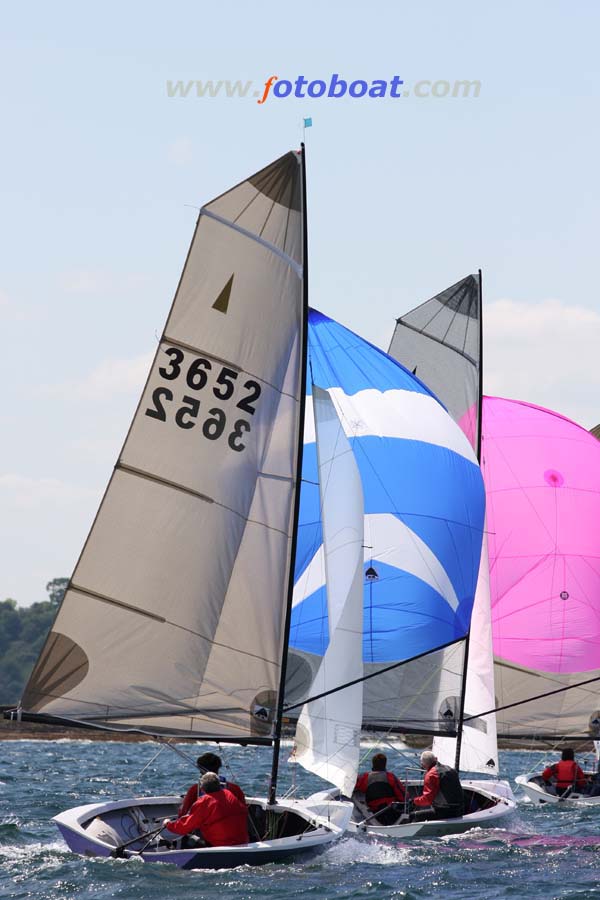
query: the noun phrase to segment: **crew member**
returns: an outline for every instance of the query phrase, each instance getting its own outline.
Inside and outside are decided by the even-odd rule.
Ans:
[[[203,839],[210,846],[232,846],[248,843],[247,808],[229,789],[223,788],[217,774],[208,771],[201,777],[200,786],[203,793],[193,805],[189,814],[174,820],[164,819],[163,826],[166,830],[181,835],[188,835],[199,830]]]
[[[196,764],[201,774],[208,772],[212,772],[218,776],[222,787],[226,788],[238,798],[243,803],[245,803],[245,796],[243,791],[237,784],[227,781],[223,776],[219,776],[219,771],[222,765],[221,758],[216,754],[212,752],[207,752],[200,755],[197,759]],[[178,816],[181,817],[187,815],[198,798],[198,783],[194,783],[188,790],[178,811]]]
[[[439,763],[436,756],[430,751],[424,751],[420,758],[420,763],[425,772],[423,791],[421,795],[414,798],[413,803],[417,810],[411,814],[411,821],[420,821],[428,819],[439,819],[454,818],[462,816],[464,807],[463,794],[458,774],[455,769]]]
[[[560,761],[546,768],[541,774],[546,786],[554,785],[556,792],[559,796],[563,796],[565,792],[574,789],[581,791],[585,789],[587,783],[584,773],[575,761],[574,749],[570,748],[565,748],[562,752]]]
[[[381,824],[388,825],[397,822],[399,811],[390,808],[392,804],[399,803],[404,804],[406,794],[404,786],[400,780],[391,772],[386,771],[387,759],[383,753],[376,753],[372,759],[372,771],[361,774],[357,780],[354,791],[364,794],[367,805],[370,811],[377,814],[376,818]]]

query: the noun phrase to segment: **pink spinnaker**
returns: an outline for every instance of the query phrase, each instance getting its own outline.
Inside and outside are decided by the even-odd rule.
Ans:
[[[494,649],[496,656],[524,667],[548,673],[574,673],[600,669],[600,442],[582,427],[556,413],[527,403],[485,396],[483,406],[482,464],[487,492],[487,518]]]

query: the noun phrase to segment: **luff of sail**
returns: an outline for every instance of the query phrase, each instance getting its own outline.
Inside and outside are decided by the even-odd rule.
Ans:
[[[277,699],[283,648],[302,390],[303,276],[302,177],[298,154],[289,153],[202,208],[185,266],[143,395],[110,482],[53,627],[23,696],[22,709],[118,730],[133,729],[158,734],[270,740]]]
[[[312,396],[317,445],[329,631],[329,643],[309,692],[316,697],[344,684],[350,685],[331,696],[324,696],[303,706],[297,725],[295,740],[295,759],[305,768],[339,787],[344,794],[351,795],[356,779],[359,759],[363,693],[362,676],[362,580],[364,507],[360,475],[349,443],[328,393],[313,385]]]
[[[363,721],[367,724],[392,726],[429,733],[453,731],[442,716],[447,698],[460,695],[464,641],[470,618],[477,577],[484,515],[483,481],[472,450],[466,438],[428,389],[394,360],[352,332],[313,309],[309,317],[309,362],[314,380],[327,389],[353,450],[362,478],[365,504],[365,543],[363,577],[364,634],[363,659],[365,670]],[[286,700],[289,706],[302,700],[326,649],[329,637],[318,488],[315,438],[308,413],[312,401],[308,385],[300,517]]]

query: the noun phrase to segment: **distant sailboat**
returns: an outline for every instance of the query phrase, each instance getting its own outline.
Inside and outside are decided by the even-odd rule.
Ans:
[[[183,868],[208,868],[274,861],[326,846],[342,834],[351,812],[349,803],[276,799],[299,505],[303,442],[307,341],[306,221],[304,151],[289,153],[202,208],[173,304],[139,405],[106,492],[51,631],[26,688],[18,714],[24,718],[169,737],[263,745],[274,748],[269,797],[248,800],[252,843],[231,847],[186,847],[174,833],[156,831],[156,823],[176,814],[179,797],[149,797],[90,804],[61,813],[54,819],[70,847],[81,854],[138,856],[146,861],[169,862]],[[315,409],[317,430],[330,435],[335,414],[326,399]],[[341,619],[352,590],[334,587]],[[362,548],[362,508],[357,496],[353,508],[359,511],[355,544]],[[327,549],[333,584],[339,575],[334,546]],[[338,458],[333,450],[324,462],[334,476]],[[312,729],[318,753],[318,730]]]

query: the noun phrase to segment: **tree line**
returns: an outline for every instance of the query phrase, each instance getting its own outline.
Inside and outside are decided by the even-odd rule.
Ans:
[[[20,699],[27,681],[52,624],[68,583],[67,578],[55,578],[47,584],[48,600],[35,603],[28,607],[19,607],[15,600],[9,598],[0,603],[0,705],[16,704]]]

